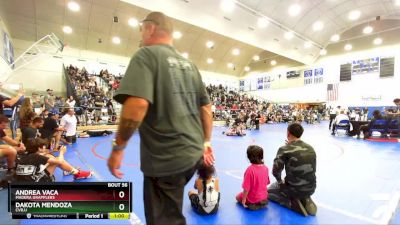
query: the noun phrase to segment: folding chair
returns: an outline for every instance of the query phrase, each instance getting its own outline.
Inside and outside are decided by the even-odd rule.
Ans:
[[[376,133],[373,132],[379,132],[380,136],[383,136],[387,134],[388,124],[388,120],[384,119],[377,119],[379,120],[375,120],[371,125],[369,131],[369,135],[372,136],[378,136],[376,135],[372,135]]]
[[[337,125],[336,123],[336,128],[335,130],[336,134],[342,134],[347,135],[349,131],[350,127],[350,121],[348,120],[341,120]]]

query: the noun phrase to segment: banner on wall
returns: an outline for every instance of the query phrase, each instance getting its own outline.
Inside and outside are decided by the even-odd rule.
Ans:
[[[382,96],[380,95],[368,95],[364,96],[365,95],[361,96],[362,101],[380,101],[382,100]]]
[[[239,91],[242,92],[245,90],[245,80],[240,80],[239,83]]]
[[[264,79],[264,89],[266,90],[270,89],[271,85],[271,83],[273,80],[272,81],[270,76],[265,76]]]
[[[287,79],[300,77],[300,71],[288,71],[286,74]]]
[[[352,75],[363,74],[374,72],[378,72],[379,70],[379,64],[380,58],[378,57],[374,57],[372,58],[365,59],[359,60],[353,60],[352,63]]]
[[[0,33],[2,40],[1,39],[0,49],[2,58],[10,65],[14,62],[14,52],[12,44],[10,39],[8,35],[4,30],[0,28]]]
[[[265,90],[270,89],[271,85],[272,80],[273,81],[270,76],[263,75],[263,76],[254,77],[243,80],[242,79],[239,83],[239,86],[240,90],[245,91],[254,91]]]
[[[314,70],[314,83],[316,84],[323,83],[323,68],[318,68]]]
[[[258,78],[257,81],[257,89],[259,90],[263,90],[264,88],[264,78],[262,77],[260,78]]]
[[[304,73],[304,85],[308,85],[312,84],[313,80],[313,70],[305,70]]]

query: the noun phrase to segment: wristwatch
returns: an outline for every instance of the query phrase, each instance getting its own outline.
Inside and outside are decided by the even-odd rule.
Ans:
[[[125,149],[126,145],[120,146],[119,144],[118,146],[115,139],[113,139],[112,144],[112,150],[115,151],[121,151]]]

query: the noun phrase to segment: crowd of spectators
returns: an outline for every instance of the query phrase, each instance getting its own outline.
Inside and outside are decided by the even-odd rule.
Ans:
[[[7,162],[1,165],[2,170],[6,169],[6,173],[0,182],[0,189],[3,189],[11,181],[30,181],[34,182],[47,181],[54,181],[53,173],[56,167],[62,168],[66,175],[74,175],[74,179],[82,179],[91,177],[91,172],[77,169],[72,166],[63,158],[66,148],[61,146],[59,142],[62,140],[67,144],[72,144],[73,140],[73,136],[76,136],[76,119],[74,124],[65,120],[68,118],[75,118],[74,109],[69,109],[69,113],[63,116],[59,122],[58,117],[58,113],[64,107],[68,107],[74,104],[74,99],[70,98],[65,102],[62,98],[58,98],[54,96],[51,89],[47,89],[47,94],[42,96],[36,93],[32,94],[32,99],[25,96],[22,88],[16,97],[2,100],[0,104],[6,103],[6,106],[18,109],[17,116],[13,120],[20,129],[22,136],[17,137],[7,134],[5,130],[9,128],[10,120],[7,116],[0,114],[0,156],[5,158]],[[60,151],[59,157],[53,155],[55,151]],[[50,120],[54,120],[53,126],[48,123]],[[67,135],[72,133],[71,138]],[[14,100],[8,105],[10,100]],[[65,135],[61,134],[66,131]]]
[[[251,128],[258,129],[260,123],[279,123],[302,122],[306,122],[311,124],[318,123],[326,116],[328,110],[324,105],[312,106],[305,109],[301,108],[296,105],[283,105],[275,104],[243,94],[233,91],[228,92],[226,88],[221,85],[217,86],[213,85],[208,85],[206,88],[211,100],[214,102],[212,108],[214,115],[214,120],[223,120],[227,121],[227,124],[239,130]]]
[[[360,137],[360,133],[364,135],[364,139],[372,135],[371,128],[375,130],[381,128],[381,136],[386,137],[387,134],[398,136],[400,132],[399,123],[400,100],[395,98],[394,102],[396,107],[385,108],[382,112],[375,110],[372,116],[367,108],[360,108],[354,107],[350,108],[332,107],[327,107],[321,104],[317,105],[285,104],[276,104],[241,93],[233,91],[229,91],[221,85],[207,85],[206,89],[212,101],[212,108],[214,120],[221,121],[225,121],[228,127],[227,131],[223,133],[229,136],[242,136],[246,135],[246,130],[251,129],[259,130],[259,125],[263,123],[300,123],[304,122],[310,124],[320,123],[323,120],[330,118],[329,129],[332,130],[332,135],[336,134],[336,127],[341,126],[341,120],[347,121],[346,129],[348,135]],[[379,126],[376,121],[383,123]]]
[[[81,121],[86,125],[110,123],[115,123],[116,119],[116,114],[112,98],[112,89],[118,88],[119,84],[119,78],[111,74],[106,70],[101,70],[99,74],[89,74],[85,68],[80,69],[71,65],[67,69],[68,75],[78,101],[79,110],[77,113]],[[106,84],[107,85],[100,85],[100,81]]]
[[[107,69],[103,70],[101,70],[99,74],[100,77],[105,80],[109,87],[109,89],[114,90],[118,89],[120,85],[120,82],[122,78],[121,76],[117,76],[110,73],[109,73]]]

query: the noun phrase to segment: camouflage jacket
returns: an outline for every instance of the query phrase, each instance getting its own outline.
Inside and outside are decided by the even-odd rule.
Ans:
[[[285,183],[298,191],[306,194],[310,194],[314,192],[316,187],[316,178],[315,174],[316,170],[316,155],[313,147],[306,143],[301,140],[299,140],[286,145],[279,148],[276,158],[274,159],[273,170],[273,174],[277,181],[282,181],[281,174],[284,168],[285,169],[286,175],[285,179]]]

